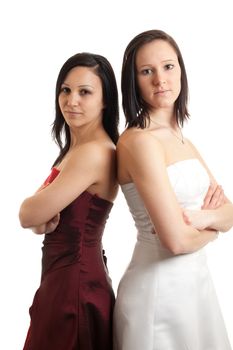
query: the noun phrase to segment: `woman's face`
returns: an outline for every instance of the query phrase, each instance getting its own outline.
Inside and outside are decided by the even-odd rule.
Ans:
[[[103,101],[103,96],[101,80],[94,72],[92,68],[77,66],[69,71],[62,85],[58,100],[61,111],[67,124],[72,128],[84,126],[85,125],[102,122],[102,115],[104,106]]]
[[[136,57],[136,68],[137,80],[141,96],[145,102],[149,105],[150,110],[165,109],[173,110],[174,104],[180,93],[181,87],[181,71],[176,52],[170,44],[164,40],[158,39],[142,46],[138,51]]]

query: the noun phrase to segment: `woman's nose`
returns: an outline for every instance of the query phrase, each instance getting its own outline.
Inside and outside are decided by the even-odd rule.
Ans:
[[[166,82],[164,75],[162,72],[156,72],[153,77],[153,81],[154,85],[164,85]]]
[[[75,106],[79,104],[79,98],[78,94],[74,93],[70,93],[68,97],[68,105],[73,106]]]

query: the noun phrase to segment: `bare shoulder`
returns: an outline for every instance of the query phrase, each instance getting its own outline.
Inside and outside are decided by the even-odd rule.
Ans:
[[[105,140],[99,141],[98,141],[94,140],[96,141],[91,141],[84,144],[78,147],[76,151],[80,153],[84,153],[82,152],[89,153],[95,153],[95,155],[100,154],[101,154],[104,152],[113,152],[115,149],[116,148],[114,144],[110,141]]]
[[[132,181],[140,182],[137,178],[145,179],[149,173],[155,173],[159,167],[165,168],[165,154],[164,149],[161,144],[159,140],[147,130],[132,128],[125,131],[120,137],[117,147],[118,178],[118,179],[121,184],[126,183]]]
[[[112,140],[104,139],[102,140],[86,142],[85,144],[79,145],[70,152],[61,163],[59,166],[60,176],[64,181],[71,182],[72,178],[76,184],[79,179],[88,186],[86,188],[92,184],[98,182],[106,173],[105,177],[113,173],[116,165],[116,146],[110,141]]]
[[[117,144],[117,152],[120,152],[124,150],[129,152],[133,152],[137,151],[144,152],[145,150],[156,149],[162,151],[162,146],[159,140],[147,130],[136,128],[132,127],[134,128],[127,129],[122,133]]]
[[[116,148],[114,144],[112,142],[104,141],[91,141],[79,146],[73,151],[71,157],[70,155],[69,163],[75,163],[80,164],[80,162],[85,161],[85,163],[89,163],[92,167],[110,160],[110,159],[114,157],[116,152]]]

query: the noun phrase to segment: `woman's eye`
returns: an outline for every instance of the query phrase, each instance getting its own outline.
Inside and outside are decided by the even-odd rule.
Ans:
[[[66,94],[68,94],[70,91],[70,89],[66,87],[62,87],[60,91]]]
[[[174,65],[172,64],[167,64],[166,66],[165,64],[165,69],[168,70],[170,70],[174,68]]]
[[[80,90],[80,95],[83,95],[90,94],[90,91],[86,90],[87,89],[84,89]]]
[[[152,74],[152,69],[148,69],[150,68],[146,69],[145,69],[140,72],[144,75],[148,75]]]

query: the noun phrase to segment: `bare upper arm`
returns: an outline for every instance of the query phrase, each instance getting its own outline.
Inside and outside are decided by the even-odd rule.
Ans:
[[[140,133],[135,137],[130,137],[124,140],[119,145],[118,153],[124,153],[123,157],[125,166],[141,197],[153,223],[155,230],[159,235],[162,242],[168,247],[172,245],[178,237],[179,233],[184,231],[187,227],[183,220],[182,211],[179,205],[169,180],[163,148],[158,140],[149,134]]]
[[[67,206],[83,192],[91,186],[99,181],[103,165],[106,161],[106,156],[103,151],[103,147],[95,143],[91,143],[80,146],[64,164],[64,165],[55,180],[48,186],[25,200],[22,204],[20,211],[20,221],[25,223],[24,227],[29,227],[39,225],[48,221]]]

